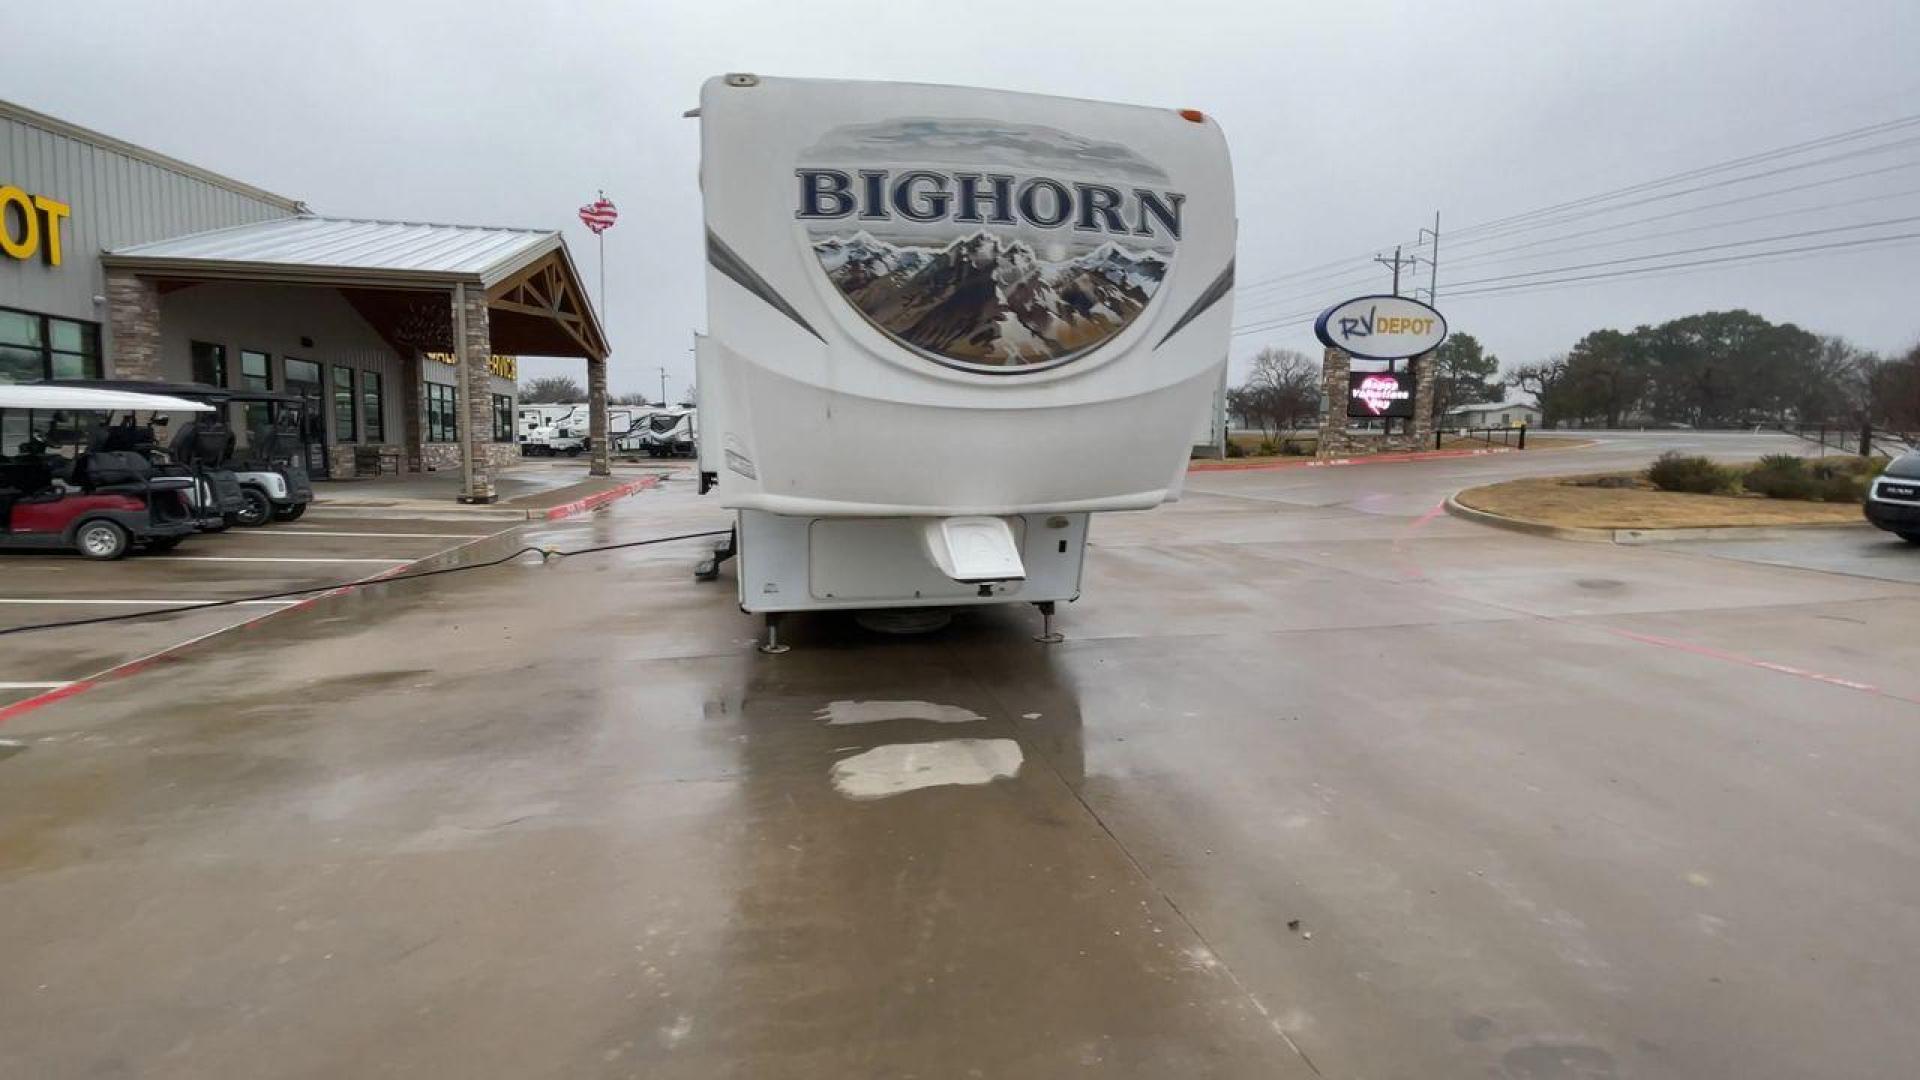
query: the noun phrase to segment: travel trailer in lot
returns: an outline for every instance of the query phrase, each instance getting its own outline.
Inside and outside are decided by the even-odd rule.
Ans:
[[[1078,597],[1090,513],[1151,508],[1178,494],[1196,423],[1216,392],[1227,356],[1236,218],[1228,153],[1219,127],[1203,113],[955,87],[727,75],[705,83],[700,104],[709,332],[696,341],[703,479],[736,514],[735,543],[741,608],[768,616],[768,650],[778,651],[778,615],[790,611],[1036,603],[1050,639],[1053,604]]]

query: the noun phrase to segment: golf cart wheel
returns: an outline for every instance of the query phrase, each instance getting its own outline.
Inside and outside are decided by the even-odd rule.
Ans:
[[[271,501],[264,492],[252,487],[248,487],[242,490],[245,507],[235,514],[236,524],[250,528],[264,526],[272,520],[274,512]]]
[[[1896,534],[1903,540],[1910,544],[1920,545],[1920,531],[1903,531]]]
[[[275,521],[288,522],[297,520],[305,514],[308,504],[302,503],[274,509],[273,515]]]
[[[146,541],[143,546],[143,550],[149,553],[163,553],[171,550],[178,546],[184,538],[177,537],[168,537],[156,538]]]
[[[116,560],[124,556],[130,547],[130,538],[127,530],[114,522],[106,520],[93,520],[83,524],[75,534],[75,547],[84,557],[104,561]]]

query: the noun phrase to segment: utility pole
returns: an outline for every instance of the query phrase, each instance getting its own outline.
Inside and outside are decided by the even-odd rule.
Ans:
[[[1402,259],[1401,246],[1397,245],[1393,256],[1391,260],[1381,256],[1375,256],[1374,261],[1391,268],[1393,279],[1393,296],[1400,297],[1400,278],[1402,266],[1411,266],[1416,261],[1411,258]]]
[[[1440,231],[1440,213],[1436,210],[1433,227],[1430,231],[1424,228],[1419,231],[1421,241],[1431,240],[1431,256],[1427,260],[1430,271],[1430,279],[1427,300],[1429,304],[1437,304],[1437,272],[1439,253]]]
[[[667,395],[667,374],[665,366],[659,367],[660,377],[660,403],[663,408],[668,404]]]

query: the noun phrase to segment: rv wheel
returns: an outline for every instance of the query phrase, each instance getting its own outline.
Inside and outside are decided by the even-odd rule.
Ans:
[[[75,546],[82,555],[90,559],[106,561],[119,559],[126,554],[130,543],[129,534],[123,527],[109,520],[94,520],[82,525],[75,535]]]

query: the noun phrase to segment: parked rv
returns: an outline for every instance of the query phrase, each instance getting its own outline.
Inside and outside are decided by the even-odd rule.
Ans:
[[[1235,241],[1234,195],[1227,150],[1219,125],[1201,113],[957,87],[730,75],[708,80],[700,100],[709,333],[696,338],[697,383],[706,429],[698,447],[701,477],[735,513],[734,542],[699,569],[704,578],[735,553],[741,607],[767,616],[767,651],[778,651],[778,617],[791,611],[1036,603],[1049,641],[1054,604],[1078,597],[1090,513],[1153,508],[1179,492],[1194,426],[1219,386],[1228,350]]]

